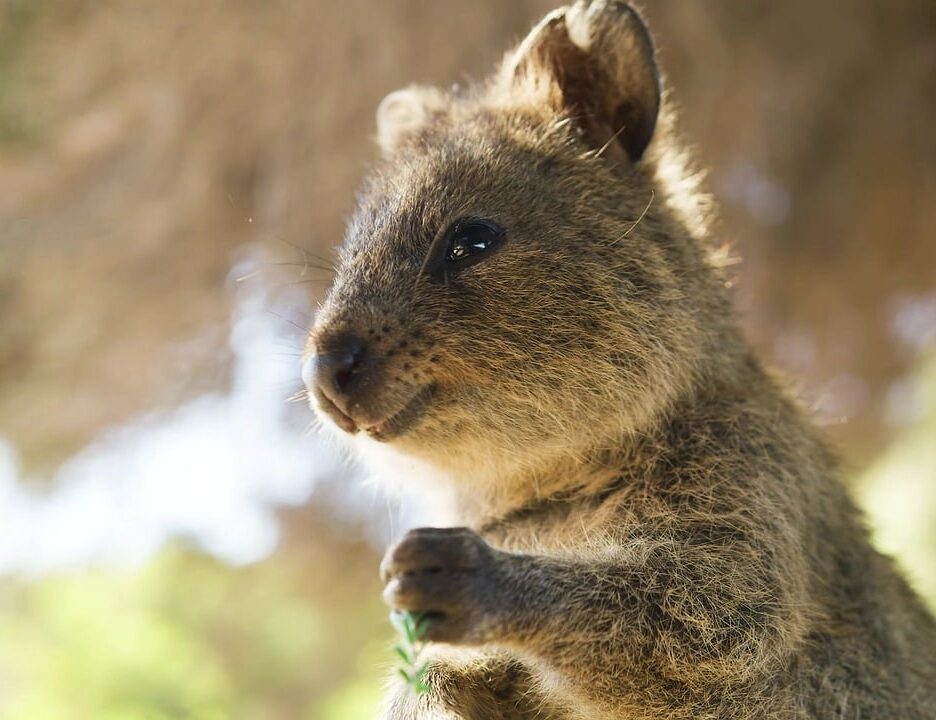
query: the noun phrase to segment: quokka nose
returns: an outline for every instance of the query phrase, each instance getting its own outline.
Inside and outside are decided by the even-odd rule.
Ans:
[[[350,386],[360,370],[366,354],[366,347],[363,341],[352,335],[341,335],[321,343],[318,351],[307,359],[303,365],[302,372],[303,381],[310,392],[317,389],[333,401],[338,401],[348,394]]]

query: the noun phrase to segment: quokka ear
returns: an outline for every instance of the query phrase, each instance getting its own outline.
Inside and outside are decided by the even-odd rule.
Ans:
[[[408,138],[416,134],[442,106],[442,93],[435,88],[416,86],[412,86],[392,92],[383,99],[378,107],[376,116],[377,124],[377,137],[380,148],[387,155],[391,154]]]
[[[612,137],[633,162],[639,161],[652,138],[660,105],[661,90],[653,40],[645,23],[636,10],[621,0],[579,0],[572,5],[549,14],[529,34],[503,65],[501,80],[512,85],[517,92],[532,92],[536,101],[550,103],[580,124],[588,141],[598,147],[604,147]]]

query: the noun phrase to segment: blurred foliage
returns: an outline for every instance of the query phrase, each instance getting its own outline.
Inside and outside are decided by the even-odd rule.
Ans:
[[[911,381],[916,388],[917,418],[905,427],[891,447],[879,457],[858,481],[859,499],[867,510],[877,545],[881,550],[898,558],[907,572],[908,577],[936,614],[936,500],[936,351],[921,361]]]
[[[247,568],[230,568],[190,551],[173,547],[136,571],[86,571],[5,588],[0,596],[0,688],[0,716],[5,720],[152,720],[246,718],[266,719],[353,720],[373,717],[378,694],[380,668],[388,664],[389,633],[383,610],[376,605],[376,591],[336,605],[302,591],[302,573],[280,556]],[[320,583],[335,583],[335,574],[319,577]]]

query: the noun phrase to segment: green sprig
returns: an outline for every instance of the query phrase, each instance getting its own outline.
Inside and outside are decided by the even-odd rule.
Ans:
[[[398,672],[416,696],[424,695],[429,689],[425,681],[425,677],[428,667],[428,661],[421,661],[421,657],[426,645],[425,636],[428,625],[428,619],[424,617],[418,617],[407,611],[392,611],[390,617],[391,621],[401,641],[394,647],[394,652],[399,657]]]

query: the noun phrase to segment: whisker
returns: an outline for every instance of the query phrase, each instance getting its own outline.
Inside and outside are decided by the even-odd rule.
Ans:
[[[598,151],[594,153],[593,158],[600,158],[602,155],[620,135],[624,131],[626,127],[625,125],[622,125],[608,140]]]
[[[246,274],[235,278],[235,282],[239,283],[253,278],[257,276],[263,272],[263,268],[262,268]]]
[[[627,238],[630,234],[640,223],[644,218],[649,210],[655,198],[655,193],[651,188],[650,193],[650,197],[647,204],[639,216],[624,233],[609,245],[614,245],[622,239]]]
[[[311,436],[322,431],[324,424],[322,420],[316,415],[314,415],[313,418],[306,428],[305,433],[307,436]]]
[[[304,334],[308,334],[310,330],[289,319],[281,315],[274,310],[268,309],[267,312],[280,320],[289,324],[297,329]]]
[[[275,285],[275,289],[282,289],[292,287],[299,285],[309,285],[311,284],[328,285],[332,284],[332,278],[325,279],[321,278],[308,278]]]
[[[308,262],[311,267],[319,267],[319,269],[326,269],[332,272],[336,271],[333,262],[327,258],[320,256],[315,253],[276,234],[271,234],[275,239],[292,248],[299,252],[305,258],[311,258],[323,264],[328,267],[322,267]]]
[[[240,283],[255,278],[263,273],[268,272],[275,266],[287,266],[302,267],[302,271],[300,274],[301,279],[294,283],[314,283],[327,284],[333,281],[333,277],[336,271],[330,269],[314,266],[319,270],[330,273],[328,277],[308,277],[306,271],[310,266],[304,266],[300,263],[266,263],[257,269],[235,278],[234,281]]]
[[[321,265],[304,261],[277,261],[266,263],[271,266],[278,266],[301,267],[304,271],[310,269],[314,269],[329,273],[333,275],[338,271],[332,266]]]

